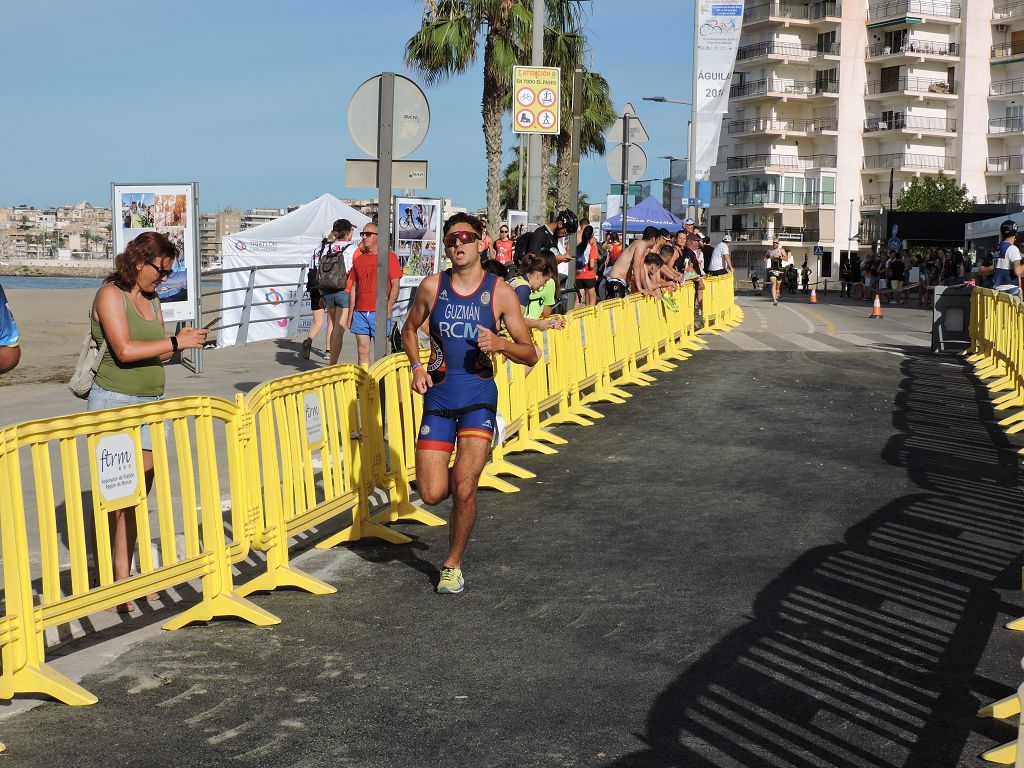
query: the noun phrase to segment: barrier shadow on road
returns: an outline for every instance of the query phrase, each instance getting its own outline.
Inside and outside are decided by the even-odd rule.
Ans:
[[[970,741],[1009,741],[1016,731],[1010,724],[975,717],[978,704],[1012,693],[1014,687],[985,679],[976,672],[991,637],[1009,609],[997,590],[1020,588],[1019,466],[1014,447],[994,424],[980,387],[958,367],[943,366],[933,357],[903,360],[904,383],[896,396],[893,423],[898,430],[881,452],[886,463],[904,467],[921,491],[897,498],[849,529],[842,542],[808,551],[763,589],[756,598],[753,619],[720,641],[657,696],[640,738],[648,747],[614,761],[616,768],[731,766],[954,766]],[[1016,659],[1007,658],[1007,677],[1015,677]]]

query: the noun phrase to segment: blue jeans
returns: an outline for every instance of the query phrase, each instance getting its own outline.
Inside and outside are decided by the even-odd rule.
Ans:
[[[113,392],[104,389],[94,382],[88,396],[87,410],[92,411],[109,409],[129,405],[153,402],[164,399],[164,395],[146,396],[139,396]],[[152,451],[150,426],[146,424],[140,428],[140,439],[143,450]]]

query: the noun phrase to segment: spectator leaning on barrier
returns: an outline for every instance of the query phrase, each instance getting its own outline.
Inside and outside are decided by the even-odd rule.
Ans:
[[[177,249],[164,234],[150,231],[141,234],[127,245],[125,251],[116,257],[113,272],[106,277],[93,302],[91,316],[92,335],[98,346],[106,341],[107,347],[98,367],[88,398],[88,410],[92,411],[161,400],[165,391],[164,363],[180,350],[201,348],[209,331],[185,326],[176,336],[167,337],[159,300],[156,295],[157,287],[172,274]],[[110,512],[111,540],[114,580],[128,578],[137,536],[135,510],[129,508]],[[149,424],[139,430],[147,493],[152,483],[152,441]],[[134,604],[127,603],[117,608],[122,611],[133,610]]]
[[[443,244],[452,268],[424,279],[418,290],[402,332],[403,346],[411,366],[411,389],[423,396],[423,413],[416,449],[416,481],[422,502],[433,506],[451,495],[453,504],[449,528],[449,550],[443,562],[436,588],[438,593],[460,593],[465,588],[461,561],[477,517],[476,492],[497,426],[497,391],[492,354],[525,366],[537,364],[537,352],[522,316],[519,302],[512,288],[483,271],[480,262],[482,223],[469,214],[456,214],[445,221]],[[428,321],[432,355],[426,367],[421,363],[416,330]],[[497,335],[502,324],[512,340]],[[448,466],[457,441],[458,449],[454,465]]]
[[[19,342],[19,332],[2,285],[0,285],[0,374],[6,373],[12,370],[19,364],[21,357],[21,350]]]
[[[730,253],[731,235],[725,234],[719,244],[713,249],[710,260],[707,265],[708,269],[708,273],[712,276],[717,276],[727,274],[733,271],[732,266]]]
[[[558,284],[557,258],[555,252],[549,249],[545,249],[539,254],[527,254],[527,256],[534,255],[544,260],[548,266],[550,277],[539,288],[532,291],[530,295],[530,302],[526,312],[526,317],[535,320],[549,317],[552,313],[557,300]]]
[[[646,227],[640,237],[629,245],[623,252],[622,256],[606,271],[608,298],[624,298],[627,294],[631,274],[640,292],[646,295],[652,295],[653,289],[649,286],[648,271],[644,269],[645,258],[660,239],[658,228]]]
[[[996,254],[991,265],[984,264],[978,267],[979,273],[986,276],[991,275],[992,285],[994,289],[1013,296],[1020,296],[1020,290],[1018,277],[1024,272],[1024,263],[1021,258],[1021,253],[1015,243],[1017,235],[1017,223],[1008,219],[1001,224],[1000,229],[1001,240]]]
[[[356,337],[358,361],[359,365],[370,365],[371,343],[375,335],[376,311],[378,224],[370,222],[363,227],[359,248],[354,258],[348,281],[350,300],[347,325]],[[387,311],[388,324],[398,295],[402,269],[395,253],[389,252]]]

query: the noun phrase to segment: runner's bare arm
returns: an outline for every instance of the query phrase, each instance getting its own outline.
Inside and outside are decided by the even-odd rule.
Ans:
[[[630,246],[633,250],[631,257],[631,265],[633,274],[640,292],[646,294],[650,292],[650,287],[644,267],[644,258],[646,255],[646,250],[640,248],[638,244]]]
[[[478,341],[481,351],[490,354],[501,354],[513,362],[532,367],[538,362],[538,354],[521,312],[519,302],[514,291],[507,284],[500,282],[495,285],[493,299],[497,316],[504,325],[512,341],[503,338],[483,327],[479,327]]]
[[[425,278],[417,289],[413,303],[408,314],[402,330],[402,345],[411,365],[415,366],[420,360],[417,331],[427,320],[434,304],[438,288],[439,275],[435,274]],[[430,378],[423,366],[419,365],[415,367],[412,373],[411,388],[422,395],[431,385]]]

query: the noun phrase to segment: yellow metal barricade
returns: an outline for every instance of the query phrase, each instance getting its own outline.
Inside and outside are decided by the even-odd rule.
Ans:
[[[72,705],[92,704],[96,698],[44,664],[44,631],[151,593],[201,581],[201,601],[167,622],[165,630],[222,617],[235,617],[263,626],[279,623],[279,619],[241,597],[233,587],[231,563],[247,550],[246,529],[247,500],[244,444],[252,435],[245,413],[236,403],[210,397],[188,397],[20,424],[0,431],[0,533],[2,540],[6,609],[0,695],[8,699],[18,693],[43,693]],[[138,575],[114,582],[109,513],[123,509],[134,520],[138,537]],[[157,509],[152,515],[140,435],[144,427],[150,430],[152,445],[152,494]],[[35,513],[39,532],[38,557],[31,558],[26,534],[27,517]],[[229,496],[232,507],[231,533],[221,511],[223,494]],[[69,567],[63,569],[60,556],[61,543],[68,552]],[[38,561],[38,575],[29,565]]]
[[[260,481],[251,485],[253,506],[263,511],[251,536],[254,547],[267,553],[267,571],[238,590],[242,594],[293,586],[319,595],[336,591],[334,587],[289,566],[288,540],[337,517],[351,514],[351,524],[315,545],[323,549],[371,536],[395,543],[406,543],[410,539],[370,520],[368,499],[375,487],[374,472],[381,448],[378,406],[374,381],[365,370],[353,365],[340,365],[272,380],[252,390],[243,402],[254,420],[257,437],[248,448],[250,475]]]
[[[400,520],[417,522],[432,526],[445,525],[443,519],[411,503],[409,484],[416,479],[415,446],[422,414],[423,397],[411,391],[411,372],[406,354],[392,354],[373,365],[369,373],[374,382],[373,391],[379,393],[383,406],[372,410],[377,413],[376,440],[378,445],[377,484],[385,489],[389,498],[389,507],[371,518],[373,522],[382,524],[396,522]],[[412,540],[391,531],[403,543]]]
[[[971,344],[966,353],[968,360],[975,365],[975,373],[995,396],[1002,393],[992,401],[996,410],[1024,408],[1024,307],[1019,300],[1002,292],[989,289],[976,288],[972,291],[970,328]],[[1019,750],[1018,745],[1024,736],[1024,718],[1018,724],[1018,739],[985,752],[982,756],[986,760],[1000,764],[1024,766],[1024,750]],[[981,708],[977,714],[984,717],[1009,718],[1021,715],[1024,690],[1023,684],[1015,694]],[[1009,434],[1024,430],[1024,411],[1020,411],[998,422]],[[1024,617],[1008,622],[1007,628],[1020,631],[1024,629]]]

